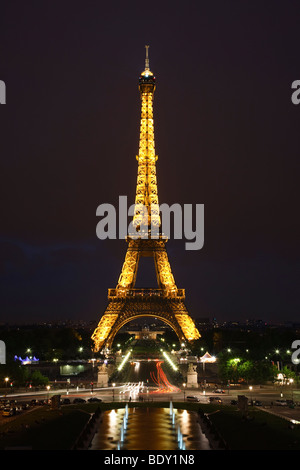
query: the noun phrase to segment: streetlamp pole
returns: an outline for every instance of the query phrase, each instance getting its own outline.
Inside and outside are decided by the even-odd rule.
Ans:
[[[186,383],[183,383],[184,391],[184,403],[185,401],[185,391]]]
[[[4,388],[6,388],[5,395],[6,397],[7,393],[7,386],[9,379],[9,377],[5,377],[4,381],[5,380],[6,387]]]
[[[292,400],[293,403],[293,381],[295,381],[291,378],[290,377],[289,381],[291,385]]]

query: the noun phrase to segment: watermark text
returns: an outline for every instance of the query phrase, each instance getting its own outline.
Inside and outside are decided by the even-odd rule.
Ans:
[[[6,104],[6,86],[4,81],[2,80],[0,80],[0,104]]]
[[[152,204],[150,208],[146,206],[133,204],[128,209],[127,202],[127,196],[119,196],[119,207],[118,212],[112,204],[104,203],[98,206],[96,212],[96,216],[102,217],[96,227],[96,234],[99,239],[124,239],[127,235],[144,239],[152,239],[159,238],[160,233],[170,239],[172,234],[174,239],[186,239],[185,248],[188,250],[200,250],[204,244],[204,204],[185,204],[182,206],[178,204],[169,205],[165,204],[160,205]],[[128,217],[136,216],[138,210],[138,217],[132,220],[128,224]],[[148,221],[151,220],[151,226],[149,231]]]

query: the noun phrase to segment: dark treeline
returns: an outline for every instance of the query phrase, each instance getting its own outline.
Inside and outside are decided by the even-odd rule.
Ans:
[[[4,327],[0,328],[0,339],[4,341],[6,346],[6,358],[7,362],[14,360],[15,356],[21,357],[23,359],[27,356],[34,356],[41,361],[51,361],[55,358],[59,360],[76,359],[87,359],[91,357],[92,342],[91,337],[91,330],[77,329],[70,327],[27,326],[23,327],[8,328]]]
[[[54,356],[58,360],[83,359],[89,359],[92,354],[93,343],[91,337],[94,329],[57,326],[38,326],[8,327],[2,326],[0,330],[0,339],[6,343],[6,356],[8,361],[13,360],[16,355],[21,357],[34,356],[41,361],[53,360]],[[291,355],[292,342],[300,338],[300,331],[290,328],[283,328],[267,327],[259,330],[252,330],[212,328],[201,332],[201,338],[195,342],[187,345],[193,355],[201,356],[207,351],[214,356],[230,349],[232,354],[247,355],[248,358],[259,360],[270,354],[275,361],[286,359]],[[178,338],[172,330],[166,330],[163,336],[165,343],[170,349],[174,345],[175,349],[180,348]],[[117,349],[117,342],[124,346],[130,336],[127,332],[119,332],[116,336],[113,345],[113,349]]]

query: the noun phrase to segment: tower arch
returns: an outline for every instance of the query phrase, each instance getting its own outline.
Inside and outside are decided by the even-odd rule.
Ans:
[[[115,328],[113,328],[111,333],[108,337],[106,343],[106,348],[111,349],[115,337],[121,328],[132,321],[137,319],[151,317],[156,319],[168,325],[176,334],[180,342],[185,341],[185,338],[181,331],[179,327],[175,325],[172,321],[168,319],[163,316],[160,316],[152,314],[135,314],[135,315],[126,319],[125,319],[119,323],[118,324]]]

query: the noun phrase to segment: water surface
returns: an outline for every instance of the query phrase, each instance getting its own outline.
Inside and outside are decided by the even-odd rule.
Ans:
[[[139,408],[120,409],[107,411],[103,413],[101,422],[97,431],[91,443],[90,450],[114,450],[118,449],[127,450],[177,450],[181,448],[188,450],[209,450],[210,447],[207,439],[201,430],[196,413],[185,410],[179,410],[167,408],[137,407]],[[181,437],[181,443],[177,441],[179,434]]]

